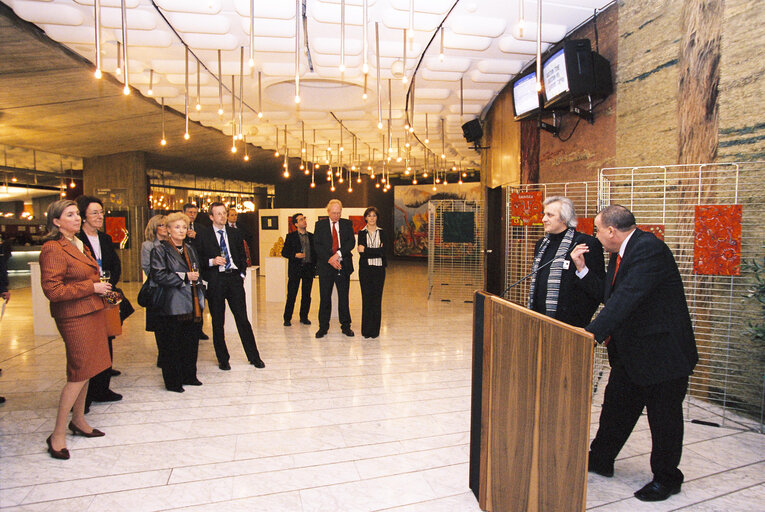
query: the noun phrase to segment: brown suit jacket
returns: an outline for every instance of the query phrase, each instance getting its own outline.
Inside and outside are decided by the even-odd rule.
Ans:
[[[50,302],[51,315],[55,318],[70,318],[85,315],[105,308],[103,298],[94,292],[93,284],[99,281],[99,271],[97,263],[86,248],[86,254],[80,251],[64,237],[60,239],[48,241],[43,245],[39,259],[41,274],[41,285],[44,293]]]

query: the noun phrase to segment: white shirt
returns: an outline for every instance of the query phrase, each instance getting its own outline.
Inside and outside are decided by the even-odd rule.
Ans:
[[[335,229],[337,233],[338,239],[338,244],[341,245],[340,242],[340,228],[339,221],[335,221],[335,222],[330,221],[331,225],[330,230]],[[340,249],[335,253],[339,256],[339,261],[342,261],[342,254],[340,250]],[[334,241],[334,236],[331,230],[331,233],[330,233],[333,238],[333,243]]]
[[[99,238],[97,234],[93,236],[86,234],[92,248],[93,253],[93,257],[95,258],[98,263],[100,268],[102,268],[102,255]]]
[[[220,240],[221,236],[224,238],[226,247],[228,251],[229,257],[229,269],[239,269],[234,263],[233,257],[231,251],[231,245],[230,245],[225,226],[219,227],[213,225],[213,229],[219,246],[220,246]],[[225,265],[218,266],[219,272],[223,272],[226,270]],[[209,259],[209,265],[213,266],[213,259]],[[218,231],[223,230],[222,235]]]

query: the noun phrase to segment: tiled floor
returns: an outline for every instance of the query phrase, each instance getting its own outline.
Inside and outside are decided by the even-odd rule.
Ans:
[[[201,342],[198,368],[204,386],[177,395],[163,390],[153,336],[144,332],[142,310],[126,321],[125,332],[115,343],[115,366],[124,373],[113,379],[113,389],[124,394],[122,402],[94,405],[88,417],[91,424],[107,432],[106,438],[67,437],[72,460],[59,462],[46,455],[44,440],[51,431],[65,367],[63,343],[57,338],[33,336],[29,288],[15,289],[0,328],[0,391],[9,401],[0,407],[0,508],[9,510],[96,511],[186,510],[233,511],[332,511],[467,512],[480,510],[467,485],[471,354],[471,305],[427,302],[426,265],[393,263],[386,281],[382,333],[378,340],[364,340],[359,335],[360,302],[357,282],[352,282],[352,310],[357,336],[351,340],[341,335],[335,322],[327,339],[315,340],[316,325],[282,327],[282,303],[264,303],[261,285],[255,335],[268,368],[259,371],[247,364],[236,335],[229,335],[232,372],[218,370],[211,342]],[[617,462],[615,478],[589,477],[587,507],[591,510],[695,510],[700,511],[765,510],[765,435],[741,430],[686,423],[686,446],[681,467],[687,476],[681,494],[655,506],[636,501],[631,494],[650,479],[649,462],[650,436],[643,418]],[[138,291],[135,283],[124,286],[130,297]],[[597,422],[599,400],[596,396],[592,418]],[[710,414],[692,407],[692,417]],[[318,301],[314,301],[311,319],[315,319]]]

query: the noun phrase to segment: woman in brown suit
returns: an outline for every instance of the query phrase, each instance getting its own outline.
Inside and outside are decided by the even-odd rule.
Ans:
[[[72,433],[90,437],[100,437],[105,433],[91,427],[85,419],[84,410],[88,380],[110,366],[105,311],[102,295],[111,290],[111,284],[99,282],[99,269],[96,261],[75,235],[80,229],[81,220],[76,202],[68,200],[60,200],[51,204],[47,211],[47,225],[49,233],[43,246],[39,259],[43,292],[50,302],[50,310],[65,344],[67,365],[67,381],[61,393],[55,427],[51,436],[47,439],[48,451],[54,459],[68,459],[70,455],[66,447],[66,433],[68,414],[72,409],[72,418],[68,425]]]

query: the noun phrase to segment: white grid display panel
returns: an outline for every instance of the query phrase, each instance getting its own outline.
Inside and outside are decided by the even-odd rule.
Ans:
[[[621,204],[633,211],[638,224],[658,224],[664,226],[664,240],[673,252],[682,276],[694,326],[700,360],[690,380],[689,403],[691,396],[704,399],[724,423],[732,422],[762,431],[764,365],[761,346],[757,349],[743,332],[749,321],[762,320],[760,307],[744,297],[753,280],[752,274],[742,269],[740,276],[716,276],[698,275],[693,272],[695,205],[728,205],[739,204],[743,205],[741,257],[742,262],[762,257],[765,228],[761,219],[765,206],[765,162],[744,163],[679,165],[601,169],[599,183],[599,205]]]
[[[533,260],[535,242],[544,236],[543,226],[509,226],[505,252],[507,256],[505,286],[510,288],[506,291],[505,298],[522,306],[527,307],[531,278],[518,282],[530,273]],[[538,184],[528,184],[517,187],[507,187],[506,219],[511,219],[511,193],[516,192],[542,191],[544,197],[563,196],[572,200],[578,218],[594,218],[597,212],[598,200],[598,181]],[[593,379],[593,394],[597,391],[599,382],[608,367],[607,355],[604,347],[598,346],[595,351]]]
[[[428,269],[429,299],[454,302],[472,302],[474,291],[484,289],[484,210],[482,201],[448,200],[430,200],[428,206],[429,225],[428,242]],[[474,212],[474,239],[472,243],[443,242],[443,224],[444,214],[450,212]]]

